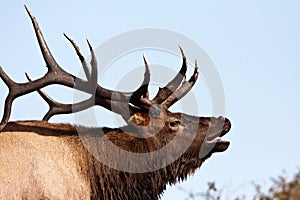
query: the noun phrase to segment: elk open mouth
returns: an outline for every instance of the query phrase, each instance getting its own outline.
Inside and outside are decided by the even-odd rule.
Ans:
[[[231,125],[230,121],[226,118],[224,122],[224,124],[222,130],[220,134],[220,136],[208,139],[207,138],[206,144],[210,145],[214,145],[211,151],[212,153],[217,152],[222,152],[226,150],[229,147],[230,143],[229,141],[222,139],[222,136],[226,135],[229,131],[231,127]]]
[[[211,144],[214,145],[213,150],[212,148],[212,152],[222,152],[224,151],[229,147],[230,143],[229,141],[225,140],[220,137],[216,137],[218,138],[213,139],[215,140],[207,141],[207,144]]]

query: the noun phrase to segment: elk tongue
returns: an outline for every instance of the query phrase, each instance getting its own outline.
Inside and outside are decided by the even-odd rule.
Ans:
[[[205,142],[210,145],[214,145],[213,150],[212,148],[212,152],[222,152],[224,151],[229,147],[230,143],[229,141],[225,140],[224,141],[221,137],[217,137],[212,140],[208,141]]]

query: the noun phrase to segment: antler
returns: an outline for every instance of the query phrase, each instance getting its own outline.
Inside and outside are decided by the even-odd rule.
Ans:
[[[183,60],[183,63],[181,68],[178,74],[165,86],[161,88],[162,87],[160,87],[158,92],[154,98],[153,101],[154,101],[158,104],[162,103],[165,100],[176,90],[182,81],[185,76],[187,70],[188,64],[186,57],[182,48],[179,45],[179,48],[181,52]]]
[[[164,101],[162,103],[163,106],[167,108],[168,108],[173,105],[173,104],[179,100],[189,92],[195,83],[198,78],[198,73],[199,75],[198,68],[198,64],[196,59],[195,61],[195,67],[194,72],[189,81],[184,81],[180,87],[175,91],[168,96],[168,98],[164,99]]]
[[[150,80],[150,71],[148,63],[144,55],[145,70],[144,79],[142,84],[135,92],[126,92],[114,91],[101,87],[97,82],[97,63],[94,51],[89,41],[87,40],[91,55],[90,70],[84,57],[76,43],[64,33],[64,35],[74,48],[80,60],[86,76],[87,80],[79,78],[63,70],[55,60],[48,47],[36,19],[25,4],[25,8],[32,22],[37,39],[48,71],[43,77],[32,81],[26,72],[26,76],[29,82],[25,83],[17,83],[11,80],[0,66],[0,76],[5,83],[9,87],[9,92],[5,101],[3,117],[0,126],[0,132],[9,120],[13,101],[20,96],[36,91],[41,95],[44,100],[48,103],[49,109],[43,119],[47,121],[54,115],[59,114],[67,114],[84,110],[95,105],[101,106],[122,116],[127,121],[132,114],[136,112],[147,112],[153,104],[160,104],[167,109],[186,94],[192,87],[196,81],[198,76],[198,69],[196,64],[194,73],[188,82],[182,82],[188,67],[187,60],[182,48],[179,46],[183,59],[182,67],[174,79],[169,82],[165,87],[161,88],[153,99],[149,101],[148,88]],[[72,104],[64,104],[54,101],[40,89],[51,84],[59,84],[91,94],[91,97],[83,101]]]

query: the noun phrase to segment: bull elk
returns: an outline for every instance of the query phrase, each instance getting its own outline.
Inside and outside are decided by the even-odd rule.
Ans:
[[[140,87],[133,92],[126,92],[114,91],[101,87],[97,82],[97,64],[96,57],[91,44],[87,41],[91,55],[91,61],[89,65],[74,41],[65,35],[74,48],[81,62],[87,79],[79,78],[63,70],[55,60],[50,51],[35,18],[27,7],[25,6],[33,25],[36,36],[48,71],[41,79],[33,80],[26,74],[28,82],[24,83],[15,83],[0,67],[0,76],[9,89],[4,108],[4,112],[0,128],[0,199],[93,199],[152,200],[159,199],[168,184],[172,184],[185,179],[199,168],[206,159],[216,152],[223,152],[228,148],[229,142],[220,138],[230,130],[231,125],[229,120],[223,117],[196,117],[181,113],[170,112],[168,108],[190,91],[197,79],[198,75],[197,62],[193,74],[189,80],[184,79],[187,69],[187,59],[181,47],[183,63],[179,72],[165,87],[161,87],[153,99],[149,99],[148,90],[150,79],[149,66],[144,56],[145,68],[144,80]],[[84,110],[95,105],[99,105],[122,116],[128,125],[118,128],[92,128],[62,124],[55,124],[46,122],[54,115],[70,113]],[[8,122],[10,116],[13,100],[20,96],[30,93],[37,91],[49,105],[49,110],[41,121],[24,121]],[[60,84],[90,94],[91,98],[72,104],[63,104],[55,101],[48,96],[40,89],[51,84]],[[146,159],[133,162],[128,156],[128,160],[119,160],[114,157],[117,153],[112,150],[105,141],[109,141],[119,149],[133,155],[143,154]],[[171,146],[169,154],[159,157],[152,156],[151,153],[160,150],[166,146]],[[79,132],[89,139],[94,154],[84,144],[84,138],[80,137]],[[94,153],[104,156],[112,165],[102,162]],[[209,147],[205,155],[198,154],[204,146]],[[176,155],[176,159],[169,163],[168,157]],[[140,172],[135,170],[138,166],[148,170]],[[186,146],[183,152],[177,155],[182,146]],[[120,166],[126,166],[129,170],[120,170]],[[177,139],[175,144],[171,145],[175,136]]]

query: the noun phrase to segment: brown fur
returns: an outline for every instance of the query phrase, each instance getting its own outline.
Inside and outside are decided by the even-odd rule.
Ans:
[[[144,153],[157,150],[169,143],[180,130],[172,130],[169,126],[165,125],[161,131],[150,137],[146,138],[138,138],[131,133],[142,129],[132,125],[121,129],[74,127],[75,126],[64,124],[55,124],[39,121],[28,121],[10,122],[0,134],[0,198],[11,199],[102,199],[106,200],[111,199],[133,200],[138,199],[148,200],[158,199],[165,189],[167,184],[173,184],[179,180],[183,180],[201,166],[202,162],[207,158],[199,158],[198,156],[201,144],[202,144],[207,130],[210,125],[210,118],[198,118],[180,114],[170,113],[169,118],[179,118],[185,125],[185,129],[192,131],[197,129],[197,135],[188,149],[173,163],[165,167],[155,171],[143,173],[132,173],[119,171],[105,165],[96,159],[84,146],[82,140],[77,133],[79,129],[89,136],[94,137],[94,148],[100,153],[107,150],[103,141],[103,137],[107,138],[117,146],[129,152]],[[159,164],[159,162],[167,162],[163,159],[158,161],[149,159],[147,163],[139,163],[143,165]],[[98,136],[96,132],[100,130],[104,132],[105,136]],[[188,136],[188,132],[184,132],[181,142],[184,143],[185,139],[184,137]],[[192,119],[200,119],[197,123],[193,123]],[[175,154],[178,149],[174,149]]]

